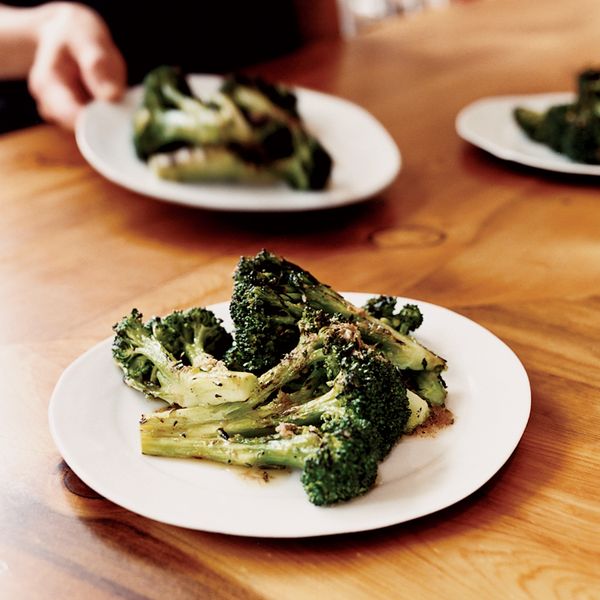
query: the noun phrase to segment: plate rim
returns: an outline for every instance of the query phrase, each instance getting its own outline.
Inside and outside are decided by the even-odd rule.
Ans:
[[[87,128],[95,110],[99,107],[114,104],[100,100],[93,100],[86,105],[78,116],[75,128],[75,141],[82,155],[91,168],[116,185],[135,193],[164,202],[193,208],[223,212],[273,212],[312,212],[352,205],[372,199],[387,190],[397,178],[402,169],[403,163],[402,154],[395,140],[385,126],[372,113],[362,106],[346,98],[303,86],[290,85],[300,101],[304,97],[334,102],[356,112],[369,123],[380,138],[381,144],[386,146],[389,164],[387,176],[366,192],[345,194],[337,198],[327,198],[328,190],[318,191],[294,191],[286,187],[281,187],[281,194],[296,199],[277,203],[250,204],[240,197],[234,205],[220,205],[210,200],[210,189],[206,190],[205,197],[184,199],[184,191],[177,197],[169,196],[157,189],[153,189],[143,185],[133,185],[129,182],[125,182],[119,172],[114,166],[97,155],[88,137]],[[224,76],[191,72],[188,76],[192,82],[208,83],[222,81]],[[123,99],[115,104],[122,107],[132,95],[139,94],[144,87],[140,84],[127,89]],[[248,188],[242,184],[237,185],[216,182],[214,186],[221,186],[225,189],[230,189],[233,197]],[[311,115],[302,115],[309,122]],[[181,186],[195,184],[180,183]],[[159,185],[166,182],[158,181]]]
[[[194,530],[257,538],[304,538],[343,534],[374,530],[404,523],[436,513],[463,500],[475,492],[496,475],[509,459],[517,447],[527,426],[531,412],[531,387],[527,371],[517,355],[504,341],[488,329],[464,315],[440,305],[401,296],[395,296],[400,302],[413,302],[426,309],[432,307],[457,318],[487,337],[510,357],[521,381],[524,404],[521,407],[521,420],[510,441],[503,445],[503,451],[497,454],[496,459],[478,479],[426,511],[415,510],[407,516],[381,519],[374,523],[345,523],[342,527],[336,520],[328,527],[321,526],[304,533],[296,531],[280,531],[265,534],[252,527],[219,527],[189,525],[189,519],[163,517],[135,507],[135,502],[124,501],[110,491],[108,492],[89,478],[87,467],[83,466],[71,450],[63,444],[54,415],[61,389],[65,382],[76,369],[104,346],[109,350],[113,337],[108,337],[87,349],[66,367],[57,381],[48,406],[49,429],[56,447],[65,461],[83,482],[106,499],[123,508],[141,516],[164,523]],[[341,292],[346,297],[358,296],[367,297],[378,295],[364,292]],[[226,308],[229,302],[222,302],[206,306],[210,309]],[[337,506],[324,508],[312,507],[318,510],[338,510]],[[352,503],[347,503],[339,506],[342,510]]]
[[[465,105],[457,114],[455,120],[455,129],[460,138],[500,159],[546,171],[571,175],[600,176],[600,165],[594,165],[573,161],[564,155],[553,151],[546,146],[530,140],[521,132],[516,124],[511,120],[514,130],[521,134],[526,145],[532,148],[543,148],[555,154],[555,161],[516,150],[510,147],[504,146],[499,142],[471,128],[469,119],[474,112],[495,104],[502,104],[511,109],[516,107],[518,103],[542,103],[547,106],[556,103],[572,100],[575,96],[574,92],[564,91],[521,94],[505,94],[481,97]]]

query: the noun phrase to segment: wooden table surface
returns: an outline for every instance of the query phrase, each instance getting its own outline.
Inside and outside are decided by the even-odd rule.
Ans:
[[[191,209],[151,200],[118,188],[94,172],[81,158],[71,135],[48,125],[0,137],[2,174],[0,260],[0,598],[170,598],[600,598],[600,449],[600,197],[597,179],[557,175],[501,162],[459,140],[453,121],[460,108],[481,96],[572,89],[575,72],[600,59],[600,5],[596,2],[488,0],[396,20],[351,41],[322,42],[256,70],[264,75],[336,94],[363,105],[385,125],[403,152],[403,170],[389,190],[373,201],[342,210],[296,215],[237,215]],[[61,459],[48,431],[47,406],[60,372],[87,348],[110,335],[111,325],[134,305],[149,315],[229,298],[232,271],[240,254],[252,254],[264,246],[283,254],[338,289],[403,295],[444,305],[483,324],[512,347],[526,367],[532,386],[532,415],[520,444],[506,465],[484,487],[454,506],[415,521],[365,533],[296,540],[255,539],[191,531],[151,521],[112,504],[84,485]]]

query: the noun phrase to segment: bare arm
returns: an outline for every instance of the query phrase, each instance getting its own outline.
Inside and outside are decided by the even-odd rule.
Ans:
[[[0,5],[0,56],[4,57],[0,63],[0,79],[21,79],[26,78],[32,65],[36,46],[36,40],[39,30],[48,11],[46,6],[23,9]]]
[[[122,94],[125,84],[125,64],[103,20],[92,10],[82,5],[63,2],[51,2],[34,8],[16,8],[0,4],[0,55],[3,59],[0,63],[0,79],[27,79],[30,91],[37,103],[40,114],[46,119],[72,129],[79,112],[88,100],[92,98],[111,100],[116,99]]]

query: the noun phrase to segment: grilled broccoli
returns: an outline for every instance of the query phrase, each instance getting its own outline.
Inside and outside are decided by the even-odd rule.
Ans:
[[[147,454],[206,458],[231,464],[301,468],[303,486],[310,500],[318,505],[348,500],[365,492],[374,485],[379,462],[384,459],[406,430],[410,417],[417,423],[422,421],[426,413],[412,413],[400,371],[380,353],[362,343],[359,332],[354,325],[333,323],[316,332],[303,330],[299,344],[284,360],[284,365],[275,367],[261,378],[257,395],[247,402],[185,408],[144,415],[141,422],[142,451]]]
[[[288,467],[302,470],[301,481],[309,500],[314,504],[320,506],[346,501],[365,493],[371,489],[377,478],[378,462],[372,450],[371,433],[368,428],[354,422],[349,423],[337,422],[320,430],[313,427],[289,427],[284,432],[262,437],[251,437],[235,436],[228,439],[219,435],[212,438],[191,438],[153,437],[142,430],[143,452],[149,455],[204,458],[228,464],[265,467]]]
[[[378,319],[402,334],[407,335],[420,327],[423,321],[423,316],[418,306],[413,304],[406,304],[398,310],[396,297],[382,295],[370,299],[364,307],[368,314]],[[447,395],[446,384],[441,374],[442,369],[438,368],[430,369],[425,368],[419,370],[407,369],[403,371],[407,386],[417,394],[427,400],[430,404],[440,406],[444,404]]]
[[[142,104],[134,116],[134,146],[139,157],[147,161],[152,170],[161,178],[186,181],[241,181],[260,182],[283,181],[293,188],[304,190],[322,189],[327,183],[332,167],[331,157],[319,142],[307,132],[297,112],[295,95],[287,88],[244,77],[229,77],[220,89],[204,99],[195,97],[182,74],[175,68],[162,66],[149,73],[144,80],[144,94]]]
[[[221,88],[221,92],[229,97],[242,112],[252,127],[261,132],[260,141],[256,146],[267,150],[267,155],[261,159],[263,163],[268,163],[267,170],[293,188],[303,190],[324,188],[329,178],[332,166],[332,158],[316,138],[307,132],[297,108],[297,98],[287,87],[266,82],[260,78],[250,78],[245,76],[235,75],[226,79]]]
[[[428,371],[434,374],[424,376],[430,384],[446,367],[445,360],[433,353],[410,336],[371,315],[367,310],[356,307],[331,288],[320,282],[310,273],[280,257],[263,250],[254,257],[241,257],[235,272],[230,311],[235,327],[234,344],[225,356],[225,362],[233,368],[260,374],[278,362],[285,353],[295,346],[299,338],[298,323],[306,306],[355,324],[365,342],[377,348],[400,369],[410,372]],[[440,392],[445,398],[445,388],[441,381],[435,387],[436,397],[431,400],[438,405]],[[416,393],[427,393],[431,385],[421,385]]]
[[[144,94],[142,104],[134,115],[134,145],[138,156],[145,160],[157,153],[167,153],[183,147],[191,147],[229,143],[235,141],[239,143],[251,140],[253,136],[251,128],[233,102],[224,94],[214,94],[208,103],[194,97],[183,75],[176,69],[169,67],[159,67],[148,74],[144,80]]]
[[[260,377],[257,392],[246,402],[229,403],[170,411],[168,415],[160,414],[154,418],[153,430],[175,435],[185,432],[187,438],[214,435],[218,429],[222,434],[252,436],[274,433],[281,424],[314,425],[351,415],[369,422],[377,433],[381,459],[387,454],[404,431],[411,414],[401,372],[380,353],[363,344],[355,326],[348,324],[333,324],[322,329],[317,333],[306,333],[302,335],[298,346],[277,365]]]
[[[514,118],[526,135],[536,142],[542,143],[578,162],[594,164],[600,163],[600,70],[589,69],[580,73],[578,77],[578,95],[574,103],[553,106],[543,112],[539,112],[523,107],[517,107],[514,111]]]
[[[301,117],[298,111],[296,95],[285,86],[271,83],[259,77],[252,78],[241,74],[234,74],[226,79],[221,86],[221,92],[230,97],[244,112],[250,121],[255,122],[259,121],[266,117],[276,116],[282,121],[301,121]]]
[[[226,146],[214,145],[200,147],[192,147],[184,146],[174,151],[154,153],[148,160],[148,164],[152,171],[161,179],[186,182],[238,182],[242,181],[259,184],[275,182],[276,178],[273,174],[264,170],[259,163],[247,160]]]
[[[123,372],[126,384],[150,397],[163,400],[169,404],[183,407],[232,401],[245,402],[257,387],[257,379],[253,374],[230,371],[223,362],[210,354],[209,350],[221,356],[229,343],[230,336],[213,314],[203,308],[174,313],[165,319],[155,318],[144,324],[142,314],[135,309],[114,326],[115,336],[112,347],[112,353],[115,361]]]
[[[368,314],[378,319],[391,327],[400,333],[405,335],[410,333],[419,328],[423,321],[423,316],[418,306],[413,304],[405,304],[399,311],[397,308],[397,299],[391,296],[380,295],[369,300],[364,307]]]
[[[214,313],[204,308],[192,308],[144,321],[141,313],[135,309],[114,326],[113,356],[128,385],[152,398],[163,399],[169,406],[142,416],[140,428],[142,452],[151,456],[204,458],[233,465],[299,469],[301,482],[310,501],[318,506],[347,501],[368,491],[375,483],[379,466],[401,438],[430,417],[432,404],[444,404],[446,390],[441,375],[446,362],[416,341],[410,334],[422,324],[422,314],[417,306],[408,304],[398,309],[395,299],[386,295],[373,298],[359,309],[302,268],[264,250],[255,257],[241,259],[234,276],[234,289],[230,308],[235,327],[231,336]]]

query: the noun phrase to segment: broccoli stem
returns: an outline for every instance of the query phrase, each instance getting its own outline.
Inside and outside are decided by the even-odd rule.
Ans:
[[[419,425],[423,424],[429,418],[431,411],[429,404],[421,397],[412,391],[407,389],[407,396],[409,404],[410,415],[405,427],[405,433],[410,433]]]
[[[431,404],[437,406],[443,406],[447,395],[446,386],[440,374],[436,371],[423,370],[425,371],[418,371],[413,374],[414,390],[417,394],[426,400]]]
[[[158,176],[163,179],[181,181],[211,182],[216,181],[245,181],[257,183],[269,183],[275,180],[274,176],[255,164],[244,160],[234,152],[223,146],[207,146],[201,147],[184,147],[172,152],[153,154],[148,162],[150,168]]]
[[[223,463],[246,466],[302,468],[307,458],[315,453],[321,443],[321,436],[311,431],[296,433],[293,437],[285,438],[278,435],[253,438],[235,438],[225,439],[221,437],[205,438],[194,438],[181,435],[163,436],[157,437],[142,422],[141,429],[141,438],[142,452],[147,455],[170,457],[204,458]]]

